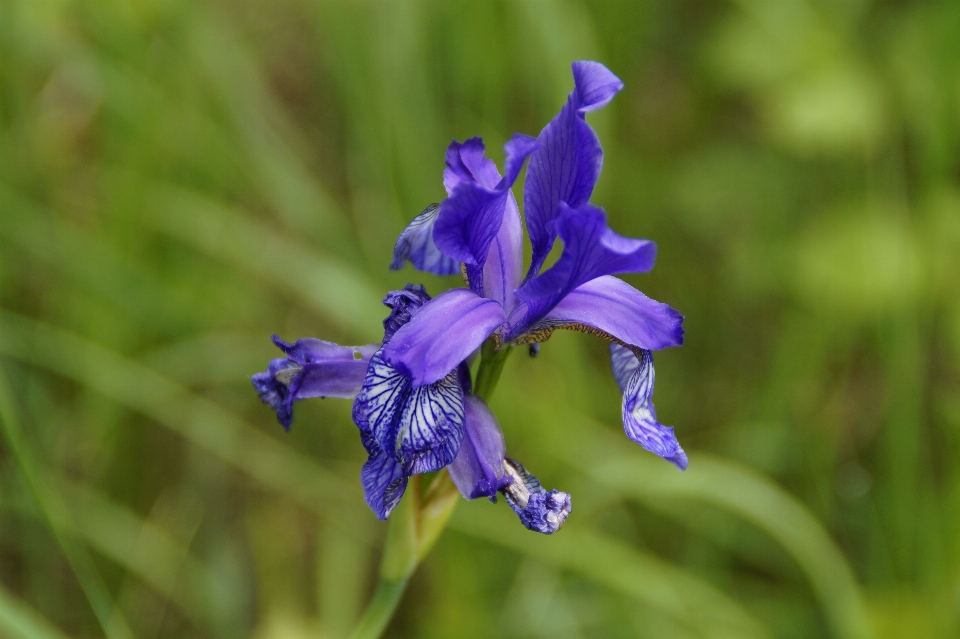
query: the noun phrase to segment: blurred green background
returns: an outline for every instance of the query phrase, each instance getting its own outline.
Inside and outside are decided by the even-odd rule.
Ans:
[[[568,64],[579,58],[602,60],[627,86],[608,108],[590,116],[607,153],[595,198],[620,233],[659,242],[658,267],[628,281],[686,314],[687,343],[657,354],[657,408],[691,456],[684,474],[625,439],[605,342],[580,334],[555,334],[536,359],[513,355],[492,403],[510,450],[549,486],[573,493],[574,511],[563,531],[548,539],[524,530],[504,503],[462,502],[438,545],[413,580],[386,637],[640,637],[915,638],[960,636],[960,95],[960,5],[954,0],[698,0],[475,2],[251,0],[0,0],[0,637],[345,637],[373,590],[385,526],[365,508],[357,478],[364,454],[344,400],[301,402],[289,435],[257,399],[247,379],[276,355],[269,334],[360,344],[380,339],[383,293],[413,280],[436,294],[460,281],[386,270],[397,233],[429,203],[442,199],[442,153],[450,139],[482,135],[497,162],[511,133],[537,134],[573,87]]]

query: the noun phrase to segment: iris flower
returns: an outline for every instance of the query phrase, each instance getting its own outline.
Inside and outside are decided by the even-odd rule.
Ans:
[[[272,360],[267,371],[253,376],[254,385],[285,427],[291,425],[293,401],[316,396],[354,397],[353,417],[369,457],[360,474],[367,503],[378,517],[385,520],[400,501],[410,476],[446,468],[458,489],[467,499],[505,497],[527,529],[550,534],[560,528],[571,510],[569,494],[547,489],[519,463],[507,456],[503,434],[496,419],[481,397],[473,394],[469,364],[483,342],[492,337],[498,348],[530,344],[531,353],[559,327],[594,334],[610,340],[613,374],[621,390],[624,427],[629,438],[684,469],[688,462],[670,427],[658,423],[652,401],[654,373],[651,351],[683,343],[682,317],[677,311],[648,297],[613,275],[650,271],[657,251],[654,242],[623,237],[608,228],[604,211],[588,203],[602,166],[602,149],[584,114],[606,105],[624,85],[602,64],[582,61],[573,63],[574,89],[560,113],[535,138],[517,134],[506,144],[503,176],[486,154],[479,137],[449,144],[443,181],[449,197],[418,215],[398,238],[391,268],[402,268],[407,260],[420,270],[444,276],[460,271],[468,287],[450,290],[432,299],[419,284],[389,293],[383,303],[389,307],[382,343],[347,348],[313,339],[302,339],[291,345],[274,338],[287,357]],[[523,221],[511,188],[527,160]],[[523,226],[532,243],[532,262],[523,274]],[[542,268],[558,237],[564,248],[554,266]]]
[[[448,146],[444,179],[449,198],[421,213],[401,235],[395,251],[394,268],[408,259],[419,269],[446,275],[460,262],[469,288],[449,290],[424,305],[383,350],[383,358],[411,380],[413,387],[431,384],[444,377],[492,335],[502,346],[544,342],[558,327],[595,334],[611,341],[612,365],[623,395],[622,412],[627,436],[684,470],[688,461],[671,428],[658,423],[651,400],[654,377],[651,351],[683,343],[682,315],[665,304],[654,301],[613,274],[647,272],[653,268],[657,248],[652,241],[621,237],[607,226],[604,211],[588,203],[602,166],[602,152],[597,136],[585,120],[585,114],[606,105],[624,85],[601,63],[580,61],[573,64],[575,87],[562,110],[535,138],[517,135],[505,145],[504,176],[484,154],[484,144],[477,138]],[[522,275],[522,225],[517,203],[510,189],[527,157],[529,164],[523,195],[525,224],[532,246],[532,262]],[[558,237],[564,243],[562,254],[553,267],[542,271],[543,263]]]

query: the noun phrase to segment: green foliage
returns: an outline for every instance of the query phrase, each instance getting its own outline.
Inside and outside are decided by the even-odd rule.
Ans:
[[[435,293],[460,281],[386,270],[395,236],[414,215],[442,196],[442,153],[448,140],[482,134],[494,158],[512,132],[535,134],[559,108],[570,86],[570,60],[603,60],[627,86],[606,110],[590,115],[607,153],[595,198],[620,233],[658,241],[658,267],[629,281],[686,314],[687,344],[657,354],[657,411],[691,454],[686,474],[638,449],[620,433],[619,399],[602,342],[581,334],[556,334],[533,360],[520,351],[506,361],[493,404],[511,452],[548,485],[573,493],[574,509],[564,530],[548,539],[523,530],[504,504],[464,503],[411,581],[386,637],[945,637],[960,634],[956,591],[960,570],[960,294],[960,5],[953,1],[696,0],[485,2],[2,0],[0,15],[0,635],[21,638],[98,637],[346,637],[373,592],[386,527],[365,508],[357,477],[364,457],[346,401],[303,401],[288,435],[257,400],[247,379],[276,355],[269,334],[363,344],[380,339],[383,292],[415,280]]]

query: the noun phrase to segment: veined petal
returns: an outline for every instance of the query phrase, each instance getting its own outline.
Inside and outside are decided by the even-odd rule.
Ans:
[[[431,299],[422,285],[408,284],[401,290],[390,291],[384,299],[382,303],[391,309],[389,316],[383,320],[384,332],[383,344],[389,342],[396,331],[410,320],[414,312]]]
[[[639,360],[632,350],[615,343],[611,343],[610,348],[612,370],[621,394],[625,393],[630,380],[634,372],[639,368],[640,364]]]
[[[561,111],[541,132],[537,139],[541,147],[531,155],[524,191],[524,211],[528,232],[533,248],[532,262],[525,279],[529,280],[536,276],[554,242],[556,232],[548,225],[558,215],[558,204],[562,201],[575,209],[588,202],[601,170],[603,154],[597,135],[584,120],[584,114],[606,105],[622,87],[622,82],[600,63],[579,61],[572,64],[575,87]]]
[[[561,328],[596,334],[609,340],[649,350],[658,350],[666,347],[682,345],[683,340],[682,315],[669,306],[651,299],[622,280],[611,276],[601,276],[577,287],[563,298],[543,319],[531,326],[517,339],[517,343],[540,342],[546,341],[554,330]]]
[[[494,162],[485,156],[485,145],[480,137],[474,137],[466,140],[462,143],[453,140],[448,147],[446,153],[446,162],[447,168],[444,172],[444,184],[449,196],[460,182],[475,182],[488,189],[493,189],[499,182],[501,178]]]
[[[506,189],[513,185],[517,178],[525,160],[542,145],[538,139],[522,134],[515,134],[504,146],[505,159],[504,164],[504,175],[498,187],[500,189]]]
[[[369,453],[373,442],[400,464],[407,475],[438,470],[453,461],[457,454],[463,437],[464,419],[463,393],[456,368],[436,382],[414,389],[409,378],[383,359],[382,349],[372,357],[363,387],[354,402],[353,415]]]
[[[578,105],[577,112],[583,113],[599,109],[609,103],[613,98],[624,86],[621,80],[606,68],[603,64],[591,61],[576,61],[571,64],[575,83],[575,101]]]
[[[389,268],[396,270],[403,268],[405,261],[410,261],[413,266],[419,270],[443,276],[459,273],[459,263],[455,259],[443,254],[434,241],[433,233],[440,207],[440,204],[431,204],[409,224],[399,236],[394,249],[394,259]]]
[[[492,412],[480,398],[475,396],[466,396],[464,400],[465,406],[465,434],[458,455],[448,468],[452,480],[466,499],[474,499],[481,497],[495,498],[497,492],[511,483],[512,479],[506,472],[504,465],[505,455],[505,444],[502,432]]]
[[[409,475],[439,470],[454,461],[459,451],[464,434],[465,411],[463,394],[458,378],[458,373],[456,368],[438,382],[413,388],[396,425],[395,443],[397,459]]]
[[[353,347],[340,345],[312,338],[301,339],[290,345],[273,335],[273,341],[288,357],[271,360],[266,371],[254,375],[251,380],[263,402],[269,405],[276,411],[278,421],[288,429],[292,421],[292,407],[294,401],[316,397],[353,398],[361,389],[370,358],[378,347],[374,344]]]
[[[538,479],[526,470],[519,462],[506,457],[505,469],[512,482],[501,491],[523,525],[530,530],[544,534],[553,534],[561,528],[572,509],[570,495],[556,490],[547,491],[543,489]]]
[[[527,312],[518,327],[511,327],[510,333],[511,339],[544,317],[568,294],[579,286],[603,275],[632,272],[645,272],[653,267],[656,254],[656,245],[651,241],[622,237],[607,227],[605,215],[601,209],[587,204],[575,210],[560,202],[561,214],[553,223],[565,245],[561,257],[552,268],[523,285],[515,294],[527,305]]]
[[[439,215],[434,230],[434,241],[441,252],[459,262],[482,267],[490,245],[500,228],[508,195],[506,192],[488,190],[474,182],[461,182],[456,188],[451,196],[444,200],[440,207]]]
[[[379,450],[369,456],[361,471],[361,483],[364,491],[365,501],[378,518],[385,521],[399,502],[406,488],[408,477],[404,472],[400,464],[382,450]]]
[[[676,438],[672,427],[662,425],[657,420],[652,398],[655,377],[652,354],[649,350],[640,350],[639,355],[613,342],[611,346],[611,358],[615,376],[623,391],[622,413],[625,431],[629,438],[647,450],[664,458],[674,464],[681,470],[685,470],[688,463],[687,457]]]
[[[410,377],[414,388],[433,383],[447,375],[505,321],[504,309],[495,301],[483,298],[469,289],[453,289],[442,294],[425,304],[408,323],[398,330],[383,350],[384,359]]]
[[[261,401],[271,407],[276,412],[277,420],[288,431],[292,421],[292,408],[294,397],[290,390],[290,382],[302,369],[302,365],[287,358],[275,358],[269,362],[267,370],[253,375],[251,381],[257,392]]]

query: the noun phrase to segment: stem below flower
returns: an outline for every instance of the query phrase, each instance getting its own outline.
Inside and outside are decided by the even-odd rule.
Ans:
[[[407,580],[396,582],[389,582],[381,580],[378,585],[377,589],[363,616],[349,639],[375,639],[379,638],[391,619],[406,588]]]
[[[415,476],[404,497],[389,519],[389,524],[380,571],[380,581],[372,599],[349,639],[378,639],[389,624],[413,572],[430,551],[445,527],[458,501],[458,491],[444,468],[437,476],[421,499],[419,476]],[[497,350],[491,338],[481,347],[481,359],[473,392],[487,403],[495,388],[512,347]]]
[[[474,385],[473,394],[479,397],[488,403],[498,382],[507,358],[514,348],[509,346],[497,350],[495,341],[491,338],[485,341],[481,348],[481,360]]]

